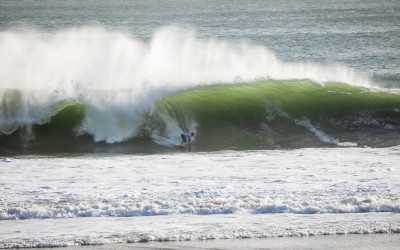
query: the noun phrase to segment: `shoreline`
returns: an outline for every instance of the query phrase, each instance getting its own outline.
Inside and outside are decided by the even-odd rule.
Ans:
[[[95,250],[116,249],[120,250],[137,249],[172,249],[176,250],[185,249],[275,249],[279,250],[296,249],[363,249],[367,250],[378,249],[385,250],[398,249],[398,245],[400,241],[400,234],[396,233],[390,233],[388,234],[357,234],[335,235],[322,235],[314,236],[292,237],[256,238],[230,239],[201,240],[185,241],[161,241],[139,242],[132,243],[110,244],[91,246],[92,245],[66,247],[67,250]],[[40,248],[46,250],[56,249],[54,248]]]
[[[370,246],[374,246],[369,249],[382,249],[382,245],[388,249],[392,249],[393,244],[400,242],[400,215],[396,213],[365,213],[361,214],[315,214],[311,215],[295,214],[259,214],[255,215],[243,214],[215,215],[176,215],[154,216],[124,217],[94,217],[62,219],[48,219],[6,220],[0,221],[0,248],[46,248],[65,247],[78,250],[125,249],[199,249],[256,249],[268,247],[272,249],[309,248],[323,249],[340,244],[341,248],[330,248],[336,249],[353,247],[366,249]],[[380,242],[377,246],[374,241]]]

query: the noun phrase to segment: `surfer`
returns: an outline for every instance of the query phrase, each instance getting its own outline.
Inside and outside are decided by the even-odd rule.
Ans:
[[[181,135],[182,141],[181,146],[185,141],[186,143],[186,139],[190,140],[189,141],[190,144],[191,138],[196,134],[193,132],[189,133],[191,134],[187,133],[182,133]]]

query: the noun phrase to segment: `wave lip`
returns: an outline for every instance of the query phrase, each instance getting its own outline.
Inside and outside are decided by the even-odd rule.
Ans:
[[[0,69],[0,88],[37,89],[48,91],[65,91],[70,94],[83,89],[107,89],[134,88],[133,97],[150,96],[157,97],[156,93],[160,91],[169,93],[194,87],[219,83],[230,83],[240,81],[252,81],[262,78],[277,80],[299,80],[308,79],[317,83],[338,82],[367,87],[371,84],[370,80],[350,68],[339,65],[321,65],[309,62],[287,63],[280,60],[268,48],[243,41],[231,41],[213,38],[205,38],[198,36],[194,30],[173,26],[167,26],[156,30],[150,42],[141,41],[126,33],[110,31],[100,27],[83,26],[83,27],[63,30],[50,34],[39,31],[11,31],[0,32],[0,65],[5,66]]]

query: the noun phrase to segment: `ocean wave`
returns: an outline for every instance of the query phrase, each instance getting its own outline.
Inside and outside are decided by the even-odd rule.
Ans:
[[[30,105],[28,110],[24,108],[25,104],[21,96],[27,94],[20,90],[10,90],[3,95],[3,108],[5,117],[1,122],[3,137],[9,146],[25,145],[28,149],[39,144],[51,147],[60,142],[72,148],[79,143],[101,142],[112,143],[127,141],[134,145],[149,145],[149,148],[160,146],[172,149],[180,143],[179,136],[182,132],[196,131],[196,148],[201,151],[232,149],[261,149],[282,147],[295,148],[299,147],[342,146],[365,146],[380,147],[399,145],[396,132],[400,126],[400,95],[393,90],[389,91],[356,87],[341,83],[326,83],[322,85],[309,81],[283,81],[261,80],[250,83],[222,84],[198,87],[168,95],[152,105],[152,109],[143,113],[135,112],[135,104],[117,101],[127,99],[131,92],[127,90],[98,90],[91,93],[98,105],[73,99],[59,101],[43,110],[41,106]],[[33,96],[38,93],[32,90],[29,95]],[[151,152],[143,147],[143,152]],[[28,127],[22,123],[31,123]]]
[[[356,112],[372,112],[371,117],[381,125],[396,130],[398,117],[394,110],[399,110],[398,90],[383,90],[367,88],[372,85],[370,80],[347,67],[336,65],[320,65],[307,62],[292,63],[282,62],[268,48],[243,41],[231,41],[212,38],[199,37],[194,30],[168,26],[158,29],[149,42],[141,41],[126,33],[109,31],[101,27],[87,26],[48,33],[33,30],[0,32],[0,66],[0,101],[0,133],[3,137],[18,133],[9,143],[30,148],[33,141],[40,140],[40,133],[52,127],[64,127],[69,138],[90,135],[94,142],[119,143],[136,138],[147,137],[156,144],[174,146],[176,133],[200,130],[199,135],[222,133],[209,131],[216,126],[201,132],[214,119],[233,133],[238,133],[243,138],[250,137],[244,131],[265,129],[273,131],[271,123],[264,120],[268,116],[276,116],[283,120],[290,120],[290,127],[302,127],[317,137],[308,146],[329,144],[340,145],[365,145],[364,141],[329,134],[333,128],[324,126],[332,122],[349,127],[345,122],[360,117]],[[291,147],[274,138],[279,132],[275,131],[274,135],[262,136],[255,148]],[[394,114],[394,122],[376,119],[376,110],[385,110]],[[68,126],[60,125],[53,126],[54,120],[66,115],[73,119]],[[215,148],[224,149],[238,147],[236,139]],[[316,116],[323,116],[326,121],[314,121]],[[237,128],[237,123],[245,123],[245,128]],[[278,105],[280,112],[268,109]],[[348,116],[346,121],[337,116]],[[384,142],[379,145],[397,145]],[[270,143],[264,144],[267,136]]]

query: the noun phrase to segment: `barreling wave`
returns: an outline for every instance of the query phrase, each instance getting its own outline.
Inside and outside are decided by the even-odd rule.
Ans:
[[[177,150],[180,132],[196,131],[194,150],[205,150],[315,147],[326,146],[387,146],[398,145],[400,98],[397,90],[382,90],[371,88],[369,80],[346,67],[338,65],[319,65],[311,63],[284,63],[265,47],[253,45],[242,41],[238,42],[198,37],[194,31],[175,27],[165,27],[156,31],[150,43],[142,42],[125,33],[108,31],[100,27],[84,27],[46,34],[36,31],[8,31],[0,33],[0,120],[1,152],[42,152],[47,150],[59,152],[158,152],[162,150]]]
[[[130,150],[147,152],[161,148],[173,150],[178,143],[181,131],[196,131],[195,142],[193,146],[195,150],[252,149],[260,149],[341,146],[362,146],[381,147],[399,145],[398,133],[400,126],[400,94],[391,92],[381,91],[338,83],[329,83],[322,85],[308,81],[283,81],[262,80],[251,83],[204,86],[172,94],[157,102],[152,110],[137,116],[133,121],[123,112],[115,114],[118,110],[114,108],[100,113],[89,103],[80,103],[73,100],[60,102],[48,109],[54,112],[30,127],[30,132],[35,137],[30,141],[26,140],[27,132],[21,128],[7,134],[15,124],[4,126],[2,139],[10,145],[22,145],[25,137],[25,148],[41,146],[64,145],[63,150],[69,147],[79,151],[78,146],[87,143],[92,145],[84,149],[90,151],[90,147],[101,145],[108,147],[103,143],[92,144],[96,139],[96,135],[91,135],[89,131],[97,131],[104,134],[109,128],[104,127],[106,122],[89,129],[85,116],[91,116],[95,113],[105,120],[119,118],[113,122],[126,131],[136,130],[135,135],[116,145],[122,146]],[[15,105],[18,109],[18,95],[14,89],[10,94],[6,106]],[[100,100],[103,95],[113,95],[110,91],[104,92],[97,92]]]
[[[177,121],[190,117],[189,121],[196,120],[199,137],[196,142],[208,148],[223,149],[251,149],[285,147],[289,148],[331,146],[389,146],[398,145],[397,135],[400,123],[400,98],[398,94],[379,91],[337,83],[330,83],[323,86],[309,81],[271,81],[263,80],[251,84],[219,85],[199,88],[177,94],[164,100],[159,104]]]

